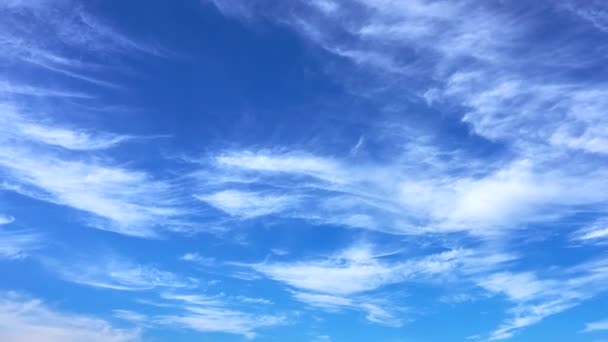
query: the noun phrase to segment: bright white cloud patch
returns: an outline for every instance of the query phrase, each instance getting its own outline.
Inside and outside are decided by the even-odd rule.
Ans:
[[[297,198],[292,197],[235,190],[225,190],[207,195],[200,195],[194,196],[200,200],[206,202],[212,206],[232,216],[244,218],[251,218],[268,215],[275,213],[279,213],[288,209],[296,204]]]
[[[154,226],[164,221],[169,222],[179,211],[173,207],[171,198],[166,198],[162,193],[170,190],[168,184],[154,181],[145,173],[97,163],[94,161],[66,160],[50,155],[41,155],[35,151],[25,148],[0,149],[1,164],[9,173],[11,183],[15,183],[16,187],[9,187],[34,198],[72,207],[92,214],[106,220],[92,224],[98,228],[136,236],[155,236]]]
[[[254,269],[272,278],[297,288],[337,295],[348,295],[376,289],[384,285],[397,282],[403,279],[405,270],[399,265],[394,266],[385,264],[374,258],[369,249],[356,247],[343,253],[324,260],[306,262],[280,263],[252,265]]]
[[[104,135],[99,137],[95,137],[86,132],[79,132],[67,129],[48,126],[43,126],[33,123],[21,123],[17,128],[23,135],[32,140],[51,145],[55,145],[72,150],[92,150],[109,148],[129,138],[122,136]]]
[[[530,159],[521,159],[502,165],[488,165],[480,167],[470,161],[451,160],[447,161],[434,160],[429,163],[412,158],[410,149],[403,152],[404,162],[385,164],[359,164],[344,160],[307,156],[300,160],[297,154],[244,151],[218,157],[220,170],[227,170],[233,174],[246,173],[251,176],[230,178],[230,184],[239,183],[274,189],[273,195],[227,189],[198,198],[234,216],[247,217],[267,215],[301,218],[314,223],[333,224],[399,233],[416,233],[432,231],[467,231],[475,235],[491,235],[515,228],[523,222],[541,222],[554,220],[562,215],[555,208],[566,206],[588,206],[608,201],[605,193],[608,189],[603,179],[607,175],[604,171],[588,174],[586,179],[579,178],[577,170],[550,170]],[[424,172],[410,169],[413,164],[424,168]],[[461,170],[459,176],[450,175],[449,170]],[[304,175],[306,179],[297,178]]]

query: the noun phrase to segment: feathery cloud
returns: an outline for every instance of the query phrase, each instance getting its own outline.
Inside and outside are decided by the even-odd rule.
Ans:
[[[139,264],[117,257],[107,257],[97,261],[90,260],[86,261],[73,260],[69,263],[47,258],[42,260],[44,265],[52,272],[67,281],[88,286],[115,290],[128,291],[139,291],[150,290],[158,288],[188,288],[194,285],[193,281],[170,272],[162,270],[150,265],[145,265]]]
[[[69,150],[82,151],[110,148],[129,137],[109,134],[95,135],[65,127],[47,125],[41,122],[28,119],[13,108],[0,107],[4,111],[2,121],[6,120],[0,140],[3,144],[0,150],[0,167],[5,175],[4,188],[14,190],[22,194],[36,199],[70,207],[91,214],[90,225],[97,228],[134,236],[154,237],[161,226],[168,227],[177,225],[174,219],[180,214],[171,184],[167,182],[156,180],[144,171],[131,170],[111,162],[104,162],[91,156],[70,154],[51,148],[56,145]]]
[[[255,337],[258,330],[264,328],[283,325],[287,323],[286,317],[281,315],[273,315],[258,313],[250,313],[236,309],[221,296],[207,296],[192,294],[164,293],[162,297],[171,302],[180,304],[184,306],[183,312],[152,317],[152,321],[160,325],[167,325],[187,328],[195,331],[206,332],[220,332],[232,334],[241,335],[249,339]]]
[[[262,151],[258,153],[246,151],[221,154],[216,165],[220,171],[235,175],[226,186],[234,187],[242,178],[246,179],[242,185],[263,187],[273,191],[273,196],[264,201],[263,195],[227,188],[205,198],[208,202],[229,213],[242,216],[262,214],[304,219],[313,223],[342,225],[396,233],[415,233],[441,231],[467,231],[475,235],[491,235],[514,229],[519,223],[553,221],[561,215],[554,208],[595,206],[608,201],[602,179],[607,175],[602,171],[591,173],[574,169],[554,170],[540,162],[529,159],[515,160],[505,164],[488,165],[480,169],[472,160],[431,161],[431,165],[424,165],[425,174],[412,171],[412,165],[426,164],[406,150],[403,157],[404,161],[387,164],[359,164],[354,162],[297,153]],[[585,172],[586,178],[579,177],[580,172]],[[213,187],[223,186],[221,181]]]
[[[106,55],[123,56],[128,53],[142,53],[148,55],[163,56],[162,49],[131,39],[88,13],[84,5],[65,0],[55,2],[43,1],[28,2],[24,1],[11,1],[0,3],[0,12],[5,19],[0,25],[0,40],[6,48],[0,53],[0,59],[13,63],[19,62],[35,66],[50,72],[102,86],[117,87],[119,86],[104,79],[100,72],[106,68],[107,59],[97,57]]]
[[[493,331],[488,340],[501,340],[511,338],[518,330],[537,323],[549,316],[562,312],[579,305],[586,301],[607,291],[602,284],[608,281],[608,261],[604,259],[596,259],[560,271],[559,277],[542,279],[533,273],[527,272],[512,273],[506,272],[490,274],[477,280],[478,285],[493,293],[505,295],[515,306],[509,310],[510,317],[502,323],[500,327]]]
[[[572,240],[582,243],[597,243],[608,242],[608,222],[605,220],[599,220],[587,227],[582,228],[576,231],[572,235]]]
[[[31,231],[10,229],[3,227],[4,224],[7,224],[15,220],[11,217],[6,217],[0,216],[0,258],[6,258],[16,260],[23,259],[32,251],[40,248],[43,243],[42,235]]]
[[[40,300],[26,297],[12,292],[0,294],[0,339],[4,341],[11,341],[18,342],[22,341],[69,342],[87,341],[96,342],[133,342],[140,341],[139,331],[120,329],[116,328],[106,321],[78,314],[61,312],[51,308]]]
[[[366,319],[374,323],[387,326],[398,327],[403,324],[402,320],[396,317],[395,313],[391,311],[397,311],[392,306],[385,302],[381,303],[375,303],[372,301],[366,301],[362,298],[352,299],[344,297],[316,293],[298,292],[293,292],[293,297],[297,300],[313,307],[317,307],[332,312],[338,312],[344,310],[356,310],[366,312]]]

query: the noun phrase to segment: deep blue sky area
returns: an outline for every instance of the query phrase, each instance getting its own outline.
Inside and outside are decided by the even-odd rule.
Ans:
[[[608,342],[608,61],[608,6],[602,1],[540,1],[536,2],[413,0],[288,0],[84,1],[68,0],[0,0],[0,341],[80,342],[300,341],[305,342],[449,342],[453,341]]]

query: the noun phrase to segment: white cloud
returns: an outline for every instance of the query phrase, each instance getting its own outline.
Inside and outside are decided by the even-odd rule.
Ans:
[[[146,322],[149,318],[145,315],[133,311],[127,310],[113,310],[113,316],[120,319],[131,322],[141,325],[145,325]]]
[[[603,242],[608,240],[608,222],[605,220],[600,220],[587,227],[580,229],[573,233],[573,239],[574,241],[590,243],[597,242]]]
[[[547,144],[551,145],[558,151],[563,148],[596,153],[608,153],[608,138],[603,129],[608,123],[602,114],[606,104],[605,98],[608,91],[603,85],[592,86],[561,82],[537,84],[523,76],[511,75],[500,78],[478,71],[474,72],[453,74],[447,82],[444,94],[446,98],[464,103],[470,109],[462,119],[471,124],[475,132],[490,139],[498,139],[518,144],[520,148],[530,149],[536,145]]]
[[[403,324],[401,319],[395,317],[394,314],[386,310],[387,304],[385,303],[380,304],[368,303],[360,303],[360,307],[367,312],[366,318],[370,321],[379,324],[395,327],[399,327]]]
[[[382,299],[379,293],[385,285],[421,279],[434,274],[440,274],[453,269],[455,265],[453,258],[464,256],[459,252],[449,252],[409,261],[393,262],[382,261],[382,257],[390,257],[393,253],[374,253],[372,245],[355,245],[336,254],[322,259],[307,261],[296,261],[289,263],[268,263],[249,265],[242,265],[250,267],[272,279],[283,283],[299,290],[289,290],[294,299],[307,304],[312,307],[331,312],[340,312],[344,310],[352,310],[364,312],[367,320],[374,323],[390,326],[400,326],[404,321],[396,316],[395,312],[404,310],[393,305],[389,301]]]
[[[601,321],[591,322],[586,324],[585,327],[584,332],[603,331],[604,331],[608,330],[608,320],[603,320]]]
[[[93,215],[89,222],[94,227],[134,236],[153,237],[161,227],[179,227],[176,217],[183,212],[178,209],[172,186],[167,182],[156,180],[146,172],[133,170],[93,157],[70,154],[55,150],[51,146],[59,146],[73,150],[93,150],[111,147],[128,137],[109,134],[94,135],[86,132],[58,126],[50,126],[27,118],[10,107],[1,106],[0,110],[7,110],[4,120],[13,124],[3,126],[8,131],[0,136],[0,166],[5,176],[3,187],[37,199],[71,207]]]
[[[476,177],[446,178],[437,180],[430,178],[422,181],[404,182],[401,185],[400,201],[407,208],[424,212],[433,220],[436,227],[449,230],[468,230],[477,234],[491,233],[499,229],[512,227],[519,223],[554,219],[555,213],[549,214],[545,208],[576,201],[593,203],[594,199],[567,197],[563,196],[569,191],[564,185],[564,178],[557,175],[538,173],[528,159],[514,162],[484,176]]]
[[[247,338],[254,338],[258,329],[287,324],[286,317],[279,315],[272,315],[253,313],[249,313],[230,308],[228,304],[222,296],[208,296],[189,294],[163,293],[162,298],[175,302],[185,303],[184,312],[177,314],[164,315],[155,317],[151,320],[160,325],[165,325],[176,326],[202,332],[220,332],[241,335]]]
[[[5,228],[0,225],[0,258],[5,258],[18,260],[26,257],[28,253],[39,248],[42,244],[42,235],[30,231],[18,230],[10,230]],[[12,221],[5,221],[4,224],[12,222]]]
[[[0,225],[4,225],[12,223],[15,220],[14,217],[2,214],[0,214]]]
[[[503,296],[514,305],[509,311],[509,317],[490,335],[489,340],[497,340],[511,337],[520,329],[539,322],[546,317],[565,311],[605,291],[604,282],[608,280],[608,275],[605,258],[557,270],[553,277],[541,277],[535,272],[514,272],[504,271],[516,257],[499,251],[469,250],[458,249],[406,259],[398,258],[391,253],[375,253],[370,245],[356,245],[348,249],[325,258],[307,261],[281,262],[247,265],[270,278],[297,289],[291,293],[297,300],[328,311],[357,310],[367,312],[367,320],[387,324],[398,324],[393,314],[386,310],[386,304],[374,302],[374,298],[382,294],[383,285],[411,282],[443,284],[455,283],[474,284],[491,294]]]
[[[202,195],[196,195],[195,198],[205,202],[214,207],[232,216],[245,219],[279,213],[288,209],[297,204],[297,198],[293,197],[260,193],[247,191],[233,190],[223,190],[212,194]]]
[[[44,117],[36,119],[33,115],[25,114],[23,109],[20,109],[11,104],[5,103],[0,103],[0,110],[1,114],[0,119],[1,126],[0,131],[3,135],[2,140],[7,141],[14,140],[21,144],[34,143],[44,145],[58,146],[68,150],[79,151],[87,151],[107,149],[113,147],[132,138],[132,137],[124,135],[118,135],[104,132],[98,133],[94,133],[74,127],[63,127],[54,123],[49,119]]]
[[[608,259],[599,259],[583,263],[567,269],[561,269],[557,278],[540,279],[536,274],[530,272],[510,273],[495,273],[477,279],[478,285],[493,293],[505,295],[515,306],[509,310],[510,317],[503,322],[498,328],[491,333],[489,340],[501,340],[511,338],[518,330],[537,323],[549,316],[560,313],[578,305],[606,291],[604,284],[608,279]]]
[[[249,171],[296,175],[314,177],[326,181],[340,183],[347,175],[334,160],[323,158],[304,153],[283,152],[271,151],[237,151],[223,154],[216,157],[216,161],[219,166]]]
[[[225,184],[220,182],[213,185],[228,187],[203,198],[209,203],[231,215],[271,215],[302,219],[319,224],[331,224],[404,234],[415,234],[440,231],[467,231],[475,235],[489,236],[514,229],[523,223],[550,221],[569,214],[578,207],[598,205],[608,200],[605,194],[608,189],[603,180],[607,173],[600,170],[590,173],[584,170],[553,168],[542,160],[523,158],[503,163],[481,165],[475,160],[451,156],[446,160],[449,154],[417,142],[405,149],[399,161],[375,164],[353,162],[347,159],[324,158],[297,152],[245,151],[222,154],[217,159],[230,157],[216,164],[220,171],[235,175]],[[261,187],[260,192],[247,192],[232,190],[235,184]],[[241,184],[242,174],[248,175]],[[265,195],[264,191],[269,191],[273,196]]]
[[[95,136],[87,132],[50,126],[45,126],[30,122],[23,122],[18,124],[14,128],[18,130],[21,135],[34,141],[50,145],[54,145],[73,150],[91,150],[106,149],[115,146],[124,141],[130,137],[110,134],[103,134]]]
[[[37,1],[33,4],[27,1],[4,1],[0,6],[0,12],[5,19],[0,25],[0,40],[5,48],[0,54],[1,58],[14,64],[18,62],[28,63],[49,71],[98,85],[116,87],[116,85],[103,79],[100,71],[104,71],[105,65],[110,59],[88,57],[82,52],[87,52],[92,56],[123,55],[135,53],[141,53],[160,56],[165,54],[162,50],[129,38],[87,13],[84,6],[77,6],[71,1]],[[72,57],[75,49],[78,53],[79,58]]]
[[[317,293],[299,292],[293,292],[293,297],[297,300],[311,306],[320,308],[332,312],[338,312],[346,309],[362,311],[366,313],[366,318],[371,322],[383,325],[392,326],[402,326],[402,321],[396,317],[394,313],[388,309],[395,310],[392,306],[387,303],[380,304],[367,301],[363,298],[350,299],[350,298]]]
[[[510,300],[517,301],[525,301],[535,298],[540,294],[545,293],[550,290],[556,285],[552,282],[539,280],[533,273],[504,273],[494,273],[479,281],[478,285],[489,291],[496,293],[504,293]]]
[[[325,257],[311,260],[287,262],[265,262],[261,264],[243,265],[252,268],[270,278],[296,289],[290,291],[295,299],[316,308],[331,312],[339,312],[345,310],[354,310],[366,313],[366,318],[373,323],[391,326],[401,326],[404,320],[395,313],[404,309],[391,304],[392,300],[383,299],[386,294],[384,286],[392,284],[421,283],[441,284],[459,282],[473,282],[477,276],[487,274],[507,265],[516,257],[496,251],[492,252],[455,249],[433,254],[405,258],[397,252],[383,253],[375,251],[375,246],[364,244],[357,244],[335,254]]]
[[[373,298],[383,294],[383,285],[412,282],[431,284],[473,284],[493,295],[500,295],[515,306],[508,310],[509,317],[487,338],[494,340],[510,338],[520,329],[537,323],[547,317],[572,308],[604,292],[606,287],[601,284],[608,280],[608,269],[605,258],[594,260],[566,268],[558,268],[552,271],[553,277],[542,277],[532,271],[505,271],[517,257],[497,250],[472,250],[458,249],[406,259],[398,258],[392,253],[374,253],[371,245],[356,245],[343,251],[321,259],[307,261],[279,262],[247,265],[270,278],[297,289],[291,292],[295,299],[315,307],[332,312],[344,310],[357,310],[367,312],[367,320],[395,326],[400,323],[384,304]]]
[[[313,306],[318,307],[332,311],[336,311],[341,310],[344,308],[348,308],[353,306],[353,300],[349,299],[349,298],[331,295],[315,293],[301,292],[293,292],[293,297],[299,301],[306,303]]]
[[[444,107],[465,106],[462,118],[478,136],[507,145],[509,159],[484,165],[472,159],[437,162],[433,151],[414,156],[410,151],[399,151],[388,161],[362,163],[353,152],[348,160],[286,149],[232,151],[215,155],[212,168],[219,170],[226,181],[205,189],[195,197],[236,218],[244,219],[271,215],[302,218],[311,222],[410,234],[464,231],[485,239],[528,227],[530,223],[551,221],[580,210],[601,212],[607,201],[606,172],[601,170],[603,154],[608,153],[607,89],[603,86],[585,82],[557,80],[547,71],[540,80],[533,78],[525,62],[554,60],[517,43],[528,29],[524,20],[497,13],[476,2],[362,0],[339,2],[321,0],[309,2],[322,16],[307,17],[297,11],[282,19],[329,51],[382,78],[389,77],[388,87],[424,77],[433,87],[424,93],[429,105],[440,111]],[[501,339],[552,314],[563,311],[598,293],[606,279],[605,264],[588,264],[586,270],[575,269],[561,277],[546,277],[532,271],[497,271],[495,267],[511,261],[513,256],[482,253],[461,249],[402,260],[389,259],[364,246],[358,246],[324,258],[248,265],[261,274],[299,290],[292,293],[297,300],[328,310],[352,309],[366,312],[370,321],[387,322],[393,318],[382,306],[361,297],[389,285],[409,281],[438,281],[460,276],[492,294],[501,295],[515,305],[508,318],[490,338]],[[53,122],[5,118],[0,143],[13,140],[0,150],[0,166],[6,179],[3,189],[16,189],[22,194],[89,213],[93,226],[135,236],[155,237],[161,228],[179,225],[180,201],[171,182],[89,153],[114,147],[131,137],[63,126]],[[114,86],[98,76],[104,67],[95,61],[75,60],[53,48],[56,44],[100,54],[138,50],[155,54],[156,50],[125,37],[77,8],[61,18],[48,2],[9,1],[0,5],[0,13],[22,13],[0,25],[0,42],[7,46],[0,58],[34,64],[47,70],[102,85]],[[163,299],[187,303],[189,312],[154,319],[200,331],[222,331],[253,337],[257,328],[285,323],[283,317],[252,314],[228,308],[219,298],[196,295],[163,294]],[[154,267],[112,260],[96,265],[62,265],[55,270],[67,280],[92,286],[124,290],[185,287],[191,282]],[[32,96],[78,97],[77,93],[49,90],[19,83],[6,83],[4,92]],[[28,237],[3,236],[0,229],[0,252],[12,258],[22,256]],[[605,226],[590,226],[575,233],[575,241],[597,241],[607,236]],[[602,30],[602,12],[584,6],[577,14]],[[252,14],[243,3],[214,1],[225,12]],[[207,265],[214,262],[195,253],[184,255],[181,259]],[[134,321],[146,318],[134,312],[116,311],[116,315]],[[361,22],[349,12],[353,5],[369,12]],[[18,40],[14,30],[28,23],[27,36]],[[244,303],[264,303],[264,298],[234,297]],[[43,32],[49,43],[43,46],[38,39]],[[536,52],[517,58],[524,49]],[[242,190],[244,182],[256,191]],[[371,133],[365,144],[374,145]],[[398,98],[389,106],[400,107]],[[509,49],[517,45],[517,55]]]
[[[203,256],[198,253],[187,253],[183,255],[179,258],[179,259],[183,261],[194,262],[194,263],[206,266],[211,266],[217,264],[217,262],[214,258],[206,257]]]
[[[429,171],[429,176],[412,176],[397,163],[370,167],[357,162],[347,163],[331,158],[314,157],[302,152],[247,151],[227,154],[229,158],[218,157],[218,162],[267,176],[279,172],[283,175],[304,175],[315,178],[318,182],[311,185],[303,181],[292,181],[286,191],[297,193],[307,184],[328,191],[342,191],[358,200],[358,206],[335,208],[333,193],[314,194],[315,201],[301,203],[301,216],[312,221],[399,233],[465,230],[477,235],[490,235],[524,227],[537,222],[551,222],[583,208],[604,211],[608,190],[604,184],[605,173],[588,171],[604,167],[601,159],[581,160],[582,171],[569,162],[571,153],[589,153],[604,154],[608,151],[606,86],[592,82],[560,79],[545,72],[537,78],[530,70],[549,70],[558,65],[555,75],[562,75],[564,69],[577,73],[580,63],[577,47],[570,45],[568,49],[552,45],[526,46],[521,37],[529,36],[537,25],[529,25],[527,17],[496,11],[475,1],[456,3],[448,1],[396,1],[361,0],[341,2],[339,9],[329,10],[317,2],[309,3],[320,12],[286,13],[277,8],[277,21],[289,24],[298,32],[327,51],[349,59],[360,68],[343,77],[348,80],[361,69],[385,87],[400,94],[412,84],[432,84],[426,93],[433,110],[440,112],[462,106],[462,120],[470,125],[473,131],[491,141],[507,144],[513,159],[480,169],[456,167]],[[588,6],[570,6],[581,11],[596,24],[603,18],[596,3]],[[274,186],[288,181],[261,177],[256,183]],[[235,14],[228,9],[233,2],[214,1],[226,14]],[[400,109],[400,96],[390,96],[388,105]],[[405,159],[419,169],[429,170],[418,159]],[[366,9],[365,21],[349,13]],[[382,210],[364,204],[363,198],[382,206]],[[409,95],[419,96],[420,89],[412,89]],[[250,7],[247,15],[255,14],[256,8]],[[522,50],[528,51],[525,57],[519,56]],[[371,86],[363,88],[362,93],[370,91]],[[404,160],[403,154],[393,159]],[[546,51],[551,51],[554,56],[548,57]],[[398,139],[390,144],[402,144]]]
[[[266,327],[270,327],[284,324],[285,320],[283,317],[266,315],[252,315],[221,308],[211,308],[193,307],[190,314],[178,315],[168,315],[159,318],[159,323],[179,326],[202,332],[221,332],[242,335],[247,338],[254,338],[256,334],[255,330]]]
[[[542,302],[538,304],[523,305],[512,310],[513,317],[504,322],[500,327],[491,333],[489,340],[502,340],[512,338],[517,330],[521,329],[539,322],[546,317],[566,310],[576,305],[576,304],[567,300],[558,299],[550,301]]]
[[[67,160],[53,155],[41,154],[34,150],[13,147],[0,149],[0,165],[8,173],[7,181],[17,185],[16,189],[25,188],[22,194],[31,196],[37,199],[71,207],[97,216],[106,221],[91,222],[96,228],[113,231],[128,235],[148,237],[155,236],[157,226],[165,224],[170,227],[170,220],[180,212],[174,206],[173,200],[167,195],[171,190],[169,184],[157,181],[144,172],[131,170],[94,161],[76,160]]]
[[[401,265],[395,266],[383,263],[374,258],[368,247],[354,247],[339,254],[326,259],[316,261],[285,263],[269,263],[250,265],[257,271],[277,281],[283,282],[296,288],[335,295],[348,295],[376,289],[384,285],[401,281],[404,277]]]
[[[468,279],[477,274],[484,274],[499,267],[503,267],[516,258],[516,256],[498,251],[455,249],[437,253],[407,258],[386,258],[400,254],[375,252],[376,247],[368,244],[356,244],[348,248],[332,255],[316,259],[287,262],[266,262],[258,264],[241,264],[241,266],[250,267],[270,278],[301,290],[335,296],[346,296],[381,290],[382,286],[409,281],[425,281],[454,280],[460,278]]]
[[[84,261],[72,260],[68,262],[64,260],[60,261],[46,258],[42,260],[49,270],[65,280],[71,282],[88,286],[117,290],[128,291],[138,291],[149,290],[157,288],[187,288],[193,285],[192,280],[181,277],[173,273],[161,270],[153,266],[134,263],[130,261],[119,258],[111,257],[106,257],[105,259]]]
[[[315,336],[313,340],[310,342],[329,342],[334,341],[327,335],[317,335],[319,336]]]
[[[251,297],[241,296],[237,296],[236,299],[241,302],[243,303],[252,304],[258,304],[269,305],[273,304],[273,301],[263,298]]]
[[[81,315],[61,312],[48,307],[40,300],[27,298],[11,292],[0,294],[0,340],[14,342],[38,341],[43,342],[78,342],[82,341],[101,342],[134,342],[140,340],[138,331],[118,329],[106,321]]]
[[[45,88],[23,84],[17,84],[4,80],[5,81],[0,80],[0,96],[11,95],[23,95],[39,97],[62,97],[67,98],[88,99],[93,98],[93,96],[83,93],[73,91],[63,90],[58,90]]]
[[[311,3],[322,11],[328,14],[330,14],[338,10],[340,6],[339,5],[339,4],[334,1],[330,0],[315,0],[311,1]]]
[[[188,294],[172,293],[166,292],[161,294],[161,297],[166,300],[182,302],[190,306],[204,306],[202,307],[211,306],[223,306],[224,304],[222,296],[209,296],[197,294]]]
[[[599,0],[586,1],[582,3],[570,0],[562,2],[562,7],[570,11],[577,16],[587,22],[600,31],[608,33],[608,10],[606,7],[604,1]]]
[[[273,248],[272,247],[271,252],[276,255],[281,256],[289,255],[290,253],[289,251],[284,249],[278,248]]]

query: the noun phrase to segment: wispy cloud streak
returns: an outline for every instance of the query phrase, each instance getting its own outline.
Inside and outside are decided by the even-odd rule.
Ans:
[[[99,260],[73,260],[69,263],[63,260],[57,260],[48,258],[44,258],[42,261],[50,271],[67,281],[87,286],[124,291],[141,291],[150,290],[158,288],[187,288],[192,287],[195,283],[190,279],[179,276],[171,272],[161,270],[151,265],[142,265],[120,257],[106,257]]]
[[[136,330],[129,330],[116,328],[106,321],[78,314],[61,312],[53,309],[40,300],[30,298],[11,292],[0,294],[0,338],[4,341],[33,341],[58,342],[75,342],[84,340],[94,342],[133,342],[140,341],[140,333]]]
[[[14,219],[12,217],[0,216],[0,257],[15,260],[19,260],[25,258],[30,253],[40,248],[43,244],[43,238],[41,234],[27,230],[17,229],[12,229],[3,225],[11,223]]]
[[[13,106],[0,106],[1,113],[0,122],[4,123],[1,132],[0,165],[5,176],[3,188],[11,189],[36,199],[70,207],[93,215],[87,222],[93,227],[129,235],[145,237],[155,237],[162,228],[179,226],[176,217],[183,212],[179,208],[179,201],[170,182],[158,180],[146,172],[130,169],[104,158],[104,160],[83,154],[72,154],[67,152],[87,152],[112,148],[132,137],[107,133],[94,133],[88,130],[62,126],[31,118]],[[53,149],[60,146],[64,151]]]

